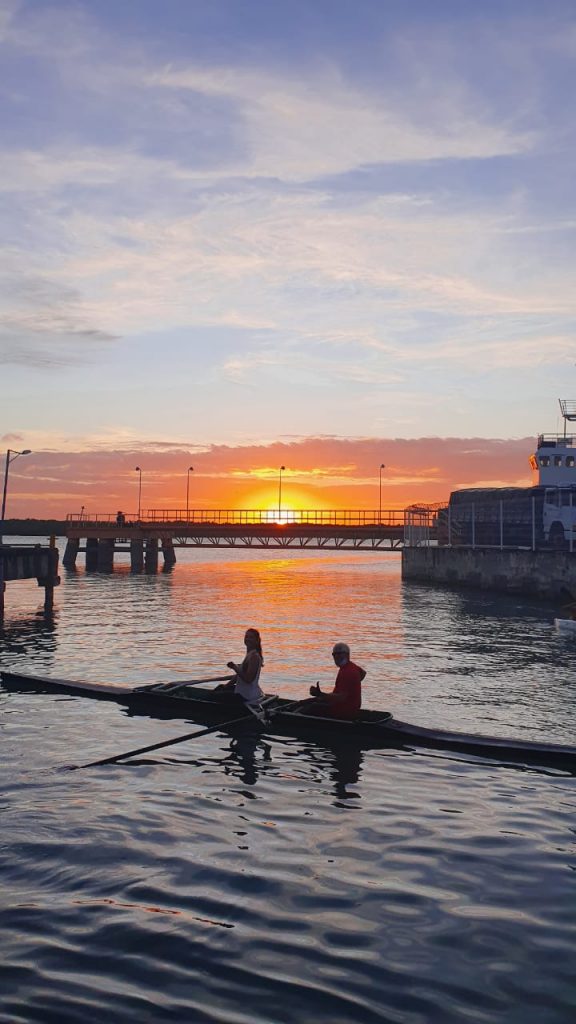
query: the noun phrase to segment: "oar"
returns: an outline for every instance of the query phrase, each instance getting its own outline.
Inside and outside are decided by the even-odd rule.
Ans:
[[[254,720],[253,715],[249,714],[202,730],[186,734],[175,738],[132,750],[116,755],[85,764],[71,766],[69,770],[77,770],[83,768],[87,768],[109,764],[134,756],[142,754],[165,747],[210,734],[222,730],[224,730],[238,723],[246,722]]]
[[[219,731],[223,731],[237,724],[253,721],[255,713],[251,710],[250,714],[217,725],[168,740],[129,751],[82,765],[70,766],[70,770],[76,770],[110,764],[131,757],[204,736]],[[308,702],[301,699],[282,706],[275,710],[269,708],[268,715],[272,716],[283,711],[287,711]]]
[[[165,683],[148,684],[140,687],[135,687],[133,692],[152,692],[156,691],[163,692],[168,692],[173,688],[178,688],[182,686],[188,686],[199,685],[204,683],[221,682],[229,681],[231,677],[230,673],[225,676],[188,680]]]

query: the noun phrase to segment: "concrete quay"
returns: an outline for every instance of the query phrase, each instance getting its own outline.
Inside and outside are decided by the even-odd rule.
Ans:
[[[565,551],[434,546],[406,547],[402,550],[402,580],[526,595],[524,596],[566,603],[572,594],[576,597],[576,555]]]

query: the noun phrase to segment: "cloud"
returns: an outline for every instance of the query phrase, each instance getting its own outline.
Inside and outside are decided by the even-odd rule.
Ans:
[[[113,336],[92,326],[83,312],[79,308],[79,295],[69,288],[64,287],[40,275],[30,275],[23,271],[19,273],[7,269],[4,273],[0,272],[0,364],[11,364],[46,368],[83,362],[89,359],[94,347],[113,340]]]
[[[2,42],[7,36],[17,14],[22,9],[22,0],[0,0],[0,42]]]
[[[198,66],[162,71],[151,75],[148,81],[152,89],[160,87],[228,98],[236,103],[244,123],[247,156],[245,160],[226,168],[226,172],[302,182],[370,165],[446,159],[483,159],[500,155],[526,152],[535,142],[533,133],[512,131],[503,125],[489,123],[471,102],[457,96],[434,124],[421,109],[417,118],[404,109],[397,96],[388,98],[348,82],[336,67],[325,66],[321,71],[302,77],[283,77],[279,74],[222,67],[205,68]]]
[[[8,56],[0,195],[4,228],[0,293],[0,361],[37,368],[82,364],[105,352],[122,373],[130,356],[148,381],[126,397],[123,428],[127,447],[143,393],[156,394],[158,354],[205,394],[250,392],[250,408],[244,417],[221,413],[217,429],[251,437],[257,424],[278,423],[270,409],[285,405],[284,431],[295,414],[288,389],[296,389],[303,432],[333,427],[368,431],[423,430],[426,419],[444,433],[453,408],[463,420],[481,373],[491,383],[478,407],[499,388],[520,394],[528,380],[539,389],[545,359],[552,375],[570,359],[576,301],[568,203],[555,195],[560,171],[571,181],[568,160],[557,156],[562,137],[537,100],[554,98],[531,72],[555,36],[518,18],[493,25],[481,19],[420,24],[409,19],[390,32],[376,16],[371,60],[364,63],[365,46],[332,52],[328,43],[273,59],[264,45],[215,59],[199,37],[181,42],[160,29],[153,43],[144,14],[141,33],[117,32],[117,24],[91,6],[14,5],[5,25],[3,56]],[[199,399],[189,415],[206,437],[215,428]],[[340,397],[344,386],[354,399],[343,412]],[[492,54],[499,57],[491,78],[484,72]],[[108,409],[100,412],[104,447]]]
[[[379,467],[385,454],[386,468],[382,478],[387,502],[392,507],[403,507],[415,501],[443,501],[455,486],[482,486],[487,481],[498,481],[494,485],[531,483],[527,457],[533,448],[531,440],[424,438],[415,439],[311,437],[265,444],[208,446],[202,449],[154,440],[132,447],[103,447],[103,438],[88,438],[65,451],[41,450],[41,439],[26,434],[26,444],[35,443],[32,456],[19,468],[18,489],[11,494],[11,514],[28,515],[32,501],[37,514],[64,514],[89,503],[93,512],[112,512],[118,507],[130,508],[135,499],[137,478],[134,467],[141,465],[146,508],[182,508],[186,482],[186,470],[193,460],[194,470],[191,485],[195,508],[264,507],[275,491],[279,465],[287,466],[283,478],[287,505],[296,497],[308,507],[333,508],[373,508],[379,484]]]

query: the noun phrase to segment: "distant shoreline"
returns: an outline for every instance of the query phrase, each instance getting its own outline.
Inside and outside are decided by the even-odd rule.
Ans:
[[[50,519],[5,519],[2,525],[2,536],[48,536],[52,535],[61,536],[65,535],[66,529],[66,521]]]

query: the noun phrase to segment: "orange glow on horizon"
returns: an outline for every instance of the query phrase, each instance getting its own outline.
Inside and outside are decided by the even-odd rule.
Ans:
[[[278,517],[279,507],[279,487],[273,489],[269,487],[252,492],[245,496],[247,503],[243,505],[237,504],[233,507],[241,507],[265,510],[276,515],[276,520],[285,519],[285,512],[328,509],[332,507],[323,500],[318,498],[317,492],[312,492],[290,485],[285,488],[283,482],[280,512],[282,516]]]
[[[279,443],[273,455],[265,446],[218,448],[205,453],[136,450],[130,453],[110,451],[64,453],[44,450],[16,463],[10,471],[7,518],[64,518],[68,514],[115,514],[119,509],[130,515],[137,513],[140,479],[133,467],[142,466],[142,510],[266,510],[283,523],[285,515],[279,515],[279,467],[284,464],[280,504],[282,513],[313,511],[379,511],[380,496],[382,512],[402,509],[411,504],[446,501],[452,489],[469,486],[529,486],[531,481],[525,458],[530,443],[521,439],[503,444],[501,440],[424,438],[412,441],[386,441],[322,439],[313,438],[289,445]],[[378,469],[386,448],[386,468],[380,493]],[[187,467],[194,464],[194,471],[188,475]]]

